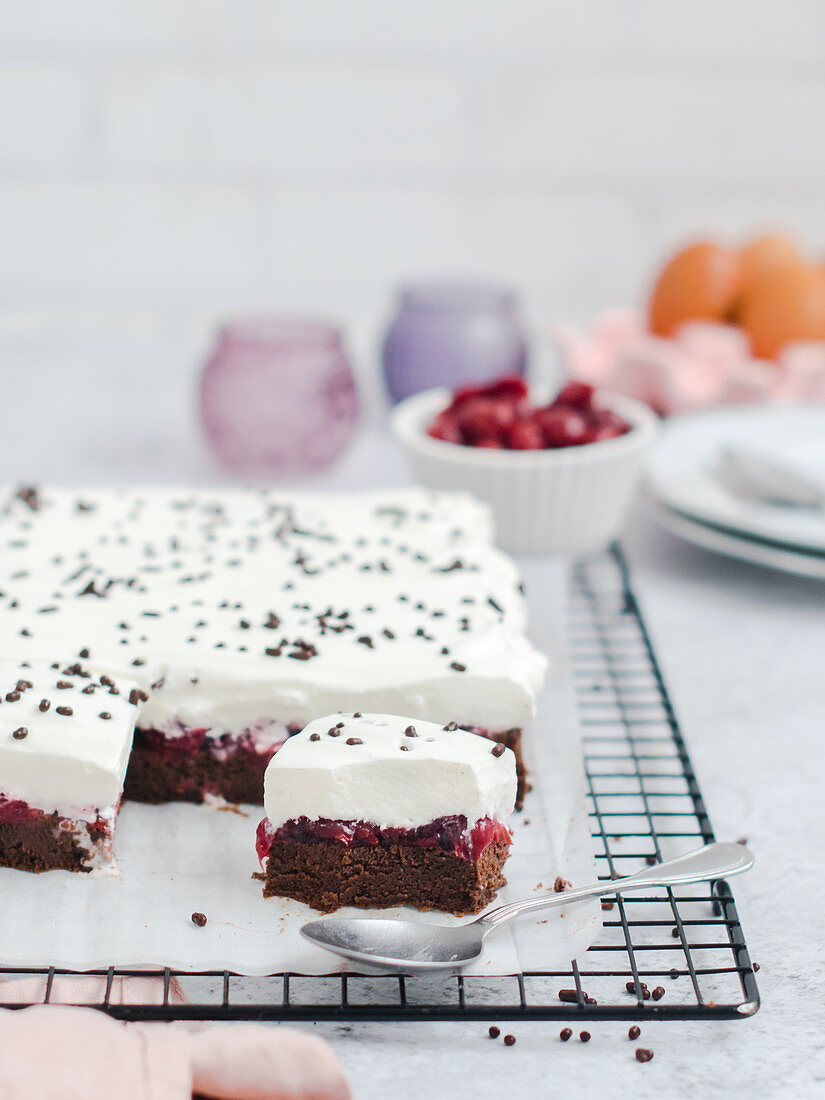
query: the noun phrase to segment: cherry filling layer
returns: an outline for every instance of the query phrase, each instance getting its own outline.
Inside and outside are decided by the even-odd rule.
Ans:
[[[24,801],[16,799],[9,799],[0,794],[0,824],[16,824],[46,820],[55,828],[74,831],[78,823],[68,818],[63,817],[56,812],[48,813],[40,809],[33,807]],[[110,822],[99,814],[92,822],[81,822],[87,827],[91,840],[96,843],[111,837],[112,832]]]
[[[279,742],[273,745],[262,746],[253,731],[243,731],[239,733],[224,733],[217,736],[207,736],[210,728],[184,727],[182,732],[172,735],[153,728],[136,730],[135,741],[143,750],[151,752],[162,763],[175,766],[204,750],[217,759],[222,760],[241,755],[253,758],[265,766],[284,742]],[[301,726],[291,725],[287,727],[287,736],[291,736],[300,731]]]
[[[305,817],[290,820],[275,830],[267,817],[258,825],[256,849],[262,865],[273,844],[294,841],[307,844],[334,841],[349,847],[369,846],[373,847],[399,844],[446,851],[473,863],[492,842],[511,844],[513,834],[503,823],[487,817],[480,819],[469,829],[465,815],[452,815],[437,818],[428,824],[411,829],[387,827],[382,828],[370,822],[321,819],[311,820]]]

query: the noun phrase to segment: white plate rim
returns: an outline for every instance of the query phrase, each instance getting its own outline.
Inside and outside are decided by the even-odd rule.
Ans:
[[[648,489],[641,494],[641,503],[649,517],[672,534],[702,548],[722,555],[793,575],[825,581],[825,559],[820,555],[811,555],[795,549],[780,547],[718,529],[670,508],[665,502],[659,499]]]
[[[796,552],[816,551],[825,552],[825,512],[787,511],[772,506],[746,503],[732,497],[708,475],[706,484],[687,483],[669,468],[669,462],[679,463],[675,450],[684,447],[686,441],[707,432],[711,439],[722,432],[734,434],[743,430],[751,430],[773,417],[786,423],[796,417],[810,425],[812,421],[820,420],[825,437],[825,403],[802,404],[728,406],[680,415],[665,424],[658,443],[648,457],[644,478],[645,489],[669,509],[702,524],[713,524],[734,535],[767,539]],[[697,452],[706,451],[709,442],[699,440],[696,444]],[[694,478],[702,479],[701,466],[697,465]],[[669,454],[671,447],[674,453],[672,461]]]

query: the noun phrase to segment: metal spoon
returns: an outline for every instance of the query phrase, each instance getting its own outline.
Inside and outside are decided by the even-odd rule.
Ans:
[[[369,966],[405,972],[461,968],[481,957],[484,939],[489,932],[524,914],[562,907],[587,898],[619,894],[631,890],[666,887],[713,880],[746,871],[754,864],[753,855],[738,843],[714,843],[622,878],[600,882],[561,893],[511,903],[497,908],[465,925],[447,926],[392,919],[368,918],[330,918],[305,924],[301,929],[302,935],[317,945],[346,958]]]
[[[777,460],[742,446],[727,446],[719,453],[714,473],[730,492],[749,501],[793,508],[819,509],[825,505],[825,493],[816,482]]]

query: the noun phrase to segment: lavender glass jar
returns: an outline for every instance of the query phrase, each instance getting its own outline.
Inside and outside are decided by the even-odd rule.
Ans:
[[[358,416],[358,402],[352,371],[337,328],[321,321],[277,316],[263,316],[230,321],[219,332],[216,345],[205,366],[200,386],[200,405],[204,431],[214,451],[223,464],[236,472],[298,474],[322,469],[338,455],[352,435]]]
[[[501,374],[525,373],[527,359],[526,341],[517,314],[514,297],[508,292],[480,285],[433,284],[407,287],[401,291],[398,311],[385,337],[382,358],[385,381],[391,400],[397,402],[415,393],[434,387],[486,382]]]

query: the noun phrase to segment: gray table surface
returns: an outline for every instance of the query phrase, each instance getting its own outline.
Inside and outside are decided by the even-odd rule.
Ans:
[[[735,893],[753,959],[760,963],[761,1011],[752,1019],[733,1022],[645,1024],[641,1043],[656,1051],[652,1063],[637,1064],[623,1023],[591,1024],[592,1042],[560,1044],[556,1024],[509,1025],[518,1042],[511,1048],[489,1041],[484,1024],[317,1024],[312,1030],[328,1039],[349,1075],[358,1100],[510,1096],[624,1096],[643,1086],[647,1095],[695,1098],[751,1095],[809,1097],[825,1094],[825,953],[818,923],[825,896],[821,872],[825,859],[825,585],[726,560],[681,543],[634,514],[627,525],[626,544],[636,586],[719,838],[747,836],[758,861],[755,871],[735,882]],[[3,340],[0,370],[7,414],[0,437],[0,467],[4,479],[55,479],[65,483],[205,482],[219,478],[199,443],[193,421],[190,381],[174,366],[183,352],[171,345],[158,354],[114,337],[104,342],[84,338],[75,348],[47,338]],[[407,477],[403,464],[387,439],[367,433],[336,470],[322,479],[330,488],[399,483]],[[130,365],[151,362],[159,390]]]

